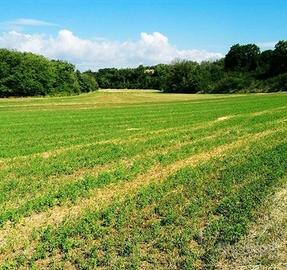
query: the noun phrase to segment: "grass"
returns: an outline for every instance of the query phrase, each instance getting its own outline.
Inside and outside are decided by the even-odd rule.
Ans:
[[[247,241],[253,249],[255,240],[249,235],[262,229],[258,221],[259,217],[271,215],[265,204],[286,186],[287,164],[287,126],[287,94],[217,95],[180,95],[164,94],[152,91],[110,91],[67,97],[7,99],[0,100],[0,177],[0,269],[95,269],[204,269],[242,267],[254,264],[254,256],[249,256],[250,261],[239,260]],[[279,211],[280,222],[274,223],[274,217],[267,220],[271,227],[280,224],[278,230],[270,229],[265,241],[269,241],[284,230],[284,215]],[[268,256],[256,260],[257,265],[283,265],[285,250],[280,248],[281,255],[275,258]],[[237,250],[234,256],[230,256],[230,250]]]
[[[249,231],[239,242],[234,245],[227,245],[221,252],[220,261],[216,264],[222,269],[239,268],[243,265],[251,268],[270,269],[283,269],[287,267],[286,256],[287,258],[287,197],[286,195],[287,191],[286,184],[279,188],[269,195],[267,199],[262,205],[255,222],[252,225]],[[281,181],[286,183],[286,178]]]

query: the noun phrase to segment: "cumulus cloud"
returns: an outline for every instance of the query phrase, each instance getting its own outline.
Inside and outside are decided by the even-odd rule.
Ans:
[[[168,63],[175,59],[187,59],[196,61],[211,60],[220,58],[224,55],[218,53],[192,49],[193,50],[180,50],[171,44],[166,36],[158,32],[150,33],[141,33],[139,39],[135,41],[115,42],[117,41],[81,39],[68,30],[60,30],[55,37],[42,34],[26,34],[21,32],[13,31],[0,34],[0,47],[5,48],[15,49],[20,51],[31,52],[44,55],[51,59],[58,59],[67,60],[75,64],[80,70],[90,69],[94,70],[105,67],[132,67],[140,65],[138,64],[151,65],[161,63]]]

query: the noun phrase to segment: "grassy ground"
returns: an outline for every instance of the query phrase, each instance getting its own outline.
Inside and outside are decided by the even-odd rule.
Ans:
[[[213,268],[224,269],[248,269],[255,266],[285,268],[286,252],[278,239],[286,239],[285,201],[280,199],[286,190],[287,160],[287,94],[251,95],[174,95],[148,91],[105,91],[96,93],[69,97],[8,99],[0,100],[0,261],[0,269],[205,269]],[[266,231],[260,221],[263,216],[270,226],[264,239],[256,237]],[[265,256],[274,238],[278,240],[271,251],[277,255]],[[254,256],[253,251],[261,249],[264,243],[264,254]],[[264,207],[269,200],[274,200],[273,206]],[[242,247],[247,247],[249,256]]]
[[[234,245],[227,245],[221,252],[221,257],[217,264],[218,269],[239,269],[243,265],[247,266],[251,269],[286,269],[287,267],[287,185],[279,188],[269,195],[258,212],[258,216],[256,222],[251,227],[249,231],[239,242]],[[285,183],[287,179],[284,179]]]

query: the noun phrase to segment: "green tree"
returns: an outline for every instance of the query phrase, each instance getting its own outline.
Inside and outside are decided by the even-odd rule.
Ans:
[[[80,73],[78,70],[77,72],[77,76],[81,92],[89,92],[94,91],[98,89],[98,84],[93,73],[90,71],[86,71],[88,72]]]
[[[276,75],[281,74],[287,72],[287,41],[279,41],[275,46],[274,52],[273,53],[273,57],[271,67],[273,74]]]
[[[229,51],[225,57],[225,67],[227,70],[238,71],[251,71],[255,70],[258,66],[260,54],[260,49],[257,45],[253,44],[242,45],[236,44],[231,47]]]
[[[77,76],[75,72],[75,66],[67,62],[58,60],[56,61],[53,60],[52,62],[55,72],[55,77],[56,79],[54,85],[52,94],[66,94],[70,95],[75,93],[78,94],[80,93],[80,88]]]
[[[199,65],[198,63],[192,61],[182,60],[178,60],[174,62],[173,62],[171,66],[171,71],[168,80],[167,91],[172,92],[179,92],[194,93],[198,91],[199,89],[199,81],[197,69],[198,69]]]

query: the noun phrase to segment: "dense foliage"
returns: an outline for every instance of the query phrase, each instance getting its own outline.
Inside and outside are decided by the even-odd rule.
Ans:
[[[45,57],[29,53],[23,53],[0,48],[0,97],[17,96],[57,95],[67,95],[96,90],[97,86],[94,76],[87,72],[84,73],[76,72],[74,65],[63,61],[59,61],[49,60]]]
[[[94,73],[100,88],[158,89],[167,92],[175,92],[196,93],[196,92],[207,93],[253,92],[252,91],[262,92],[283,91],[287,91],[287,41],[279,41],[276,45],[274,50],[269,50],[261,52],[259,47],[253,44],[243,45],[237,44],[231,47],[224,59],[212,62],[204,62],[200,63],[184,60],[175,61],[169,65],[164,64],[148,67],[140,66],[136,68],[118,69],[112,68],[102,69]]]
[[[136,68],[126,68],[122,69],[110,68],[101,69],[96,72],[88,71],[83,73],[76,71],[74,65],[63,61],[49,60],[45,57],[29,53],[22,53],[5,49],[0,49],[0,97],[15,96],[60,95],[69,95],[92,91],[99,88],[126,89],[157,89],[165,92],[182,93],[222,93],[245,92],[270,92],[287,90],[287,41],[279,41],[273,50],[268,50],[261,52],[259,47],[253,44],[243,45],[237,44],[231,47],[225,58],[216,61],[199,63],[186,60],[178,60],[171,63],[145,67],[141,65]]]

